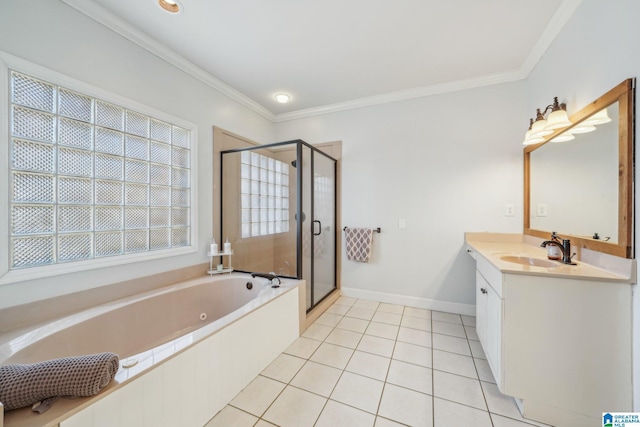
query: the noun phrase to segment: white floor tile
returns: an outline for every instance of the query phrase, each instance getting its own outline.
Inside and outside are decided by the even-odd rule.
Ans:
[[[449,401],[436,398],[434,400],[434,418],[436,427],[456,426],[489,427],[493,427],[489,412],[480,410]]]
[[[316,324],[320,324],[328,326],[334,327],[339,323],[343,316],[338,315],[327,312],[325,312],[313,323]]]
[[[468,339],[471,340],[479,341],[479,336],[478,338],[477,332],[475,327],[465,326],[464,327],[465,331]]]
[[[395,304],[381,303],[378,307],[377,311],[390,313],[399,314],[403,314],[404,308],[404,306]]]
[[[289,346],[284,352],[288,354],[302,358],[307,359],[311,356],[316,349],[320,346],[321,342],[308,338],[300,337]]]
[[[401,322],[401,326],[420,330],[425,331],[431,331],[431,319],[426,318],[422,318],[409,316],[405,313],[402,318]]]
[[[492,372],[487,360],[481,359],[474,359],[479,380],[491,383],[496,383]]]
[[[365,320],[371,320],[374,314],[375,314],[375,310],[360,308],[356,307],[352,307],[346,314],[345,316],[357,318]]]
[[[376,322],[385,323],[393,325],[399,325],[402,319],[402,315],[398,314],[378,311],[373,316],[372,320]]]
[[[392,357],[395,341],[383,338],[373,336],[369,335],[364,335],[360,341],[358,345],[357,350],[363,351],[375,354],[386,357]]]
[[[325,398],[294,387],[288,386],[275,401],[263,416],[264,419],[277,425],[283,427],[312,427],[315,423],[326,402]]]
[[[397,340],[403,342],[409,343],[426,347],[432,347],[432,333],[427,331],[423,331],[415,329],[403,327],[401,326],[399,329]]]
[[[398,326],[372,321],[369,324],[364,334],[376,336],[383,338],[395,340],[398,334],[399,328]]]
[[[393,354],[393,359],[399,360],[419,365],[425,367],[432,367],[432,360],[431,349],[424,347],[402,342],[397,342]]]
[[[480,381],[464,377],[457,375],[439,371],[433,371],[434,383],[434,396],[460,403],[483,410],[487,410],[481,386]]]
[[[411,389],[420,392],[432,395],[432,369],[396,360],[392,360],[389,369],[387,377],[387,382],[396,385]]]
[[[441,334],[454,336],[462,338],[467,338],[463,325],[460,325],[437,321],[433,321],[433,332]]]
[[[472,357],[442,351],[433,349],[433,367],[434,369],[472,378],[474,379],[478,379],[478,377]]]
[[[467,356],[472,356],[471,351],[467,339],[455,337],[449,335],[445,335],[433,333],[432,337],[434,349],[442,350]]]
[[[273,424],[261,419],[256,423],[254,427],[278,427],[274,424]]]
[[[326,310],[325,313],[333,314],[343,316],[351,309],[351,306],[345,305],[340,305],[336,303],[335,303]]]
[[[375,416],[371,414],[354,408],[332,400],[329,400],[322,412],[315,427],[334,427],[338,426],[361,427],[373,427],[375,420]]]
[[[377,416],[376,419],[375,426],[373,427],[405,427],[405,425],[403,424],[397,423],[395,422],[379,416]]]
[[[320,346],[310,359],[312,361],[334,367],[340,369],[344,369],[348,362],[354,351],[348,348],[324,342]]]
[[[384,383],[370,378],[348,372],[344,372],[332,394],[331,399],[363,410],[375,414],[377,410]]]
[[[345,370],[351,372],[379,380],[384,381],[387,375],[391,359],[381,356],[369,353],[359,351],[355,351]]]
[[[466,326],[476,327],[476,317],[474,316],[467,316],[463,315],[461,316],[463,324]]]
[[[472,355],[475,358],[486,359],[486,356],[480,342],[471,340],[472,341],[468,341],[469,345],[471,349]]]
[[[337,299],[335,303],[332,305],[340,305],[353,306],[357,300],[354,298],[342,296],[341,297]]]
[[[342,329],[338,329],[336,328],[329,334],[325,340],[325,342],[346,347],[351,348],[356,348],[359,342],[362,337],[362,333],[359,333]]]
[[[379,413],[380,416],[412,426],[428,427],[433,426],[432,398],[428,395],[400,387],[390,384],[386,384],[380,404]]]
[[[427,319],[431,319],[431,311],[426,309],[417,308],[411,307],[405,307],[405,309],[403,313],[405,316],[417,317]]]
[[[460,324],[461,325],[463,324],[461,316],[457,314],[448,313],[436,311],[432,311],[432,320],[450,323]]]
[[[227,405],[211,420],[204,427],[252,427],[258,420],[258,418],[236,408]]]
[[[328,326],[315,323],[308,327],[302,336],[308,338],[317,340],[322,341],[330,334],[333,329],[333,327]]]
[[[357,300],[353,306],[359,308],[374,310],[378,310],[377,309],[380,303],[376,301],[360,299],[358,300]]]
[[[285,384],[259,375],[229,403],[231,405],[257,416],[261,416],[285,387]]]
[[[364,333],[364,332],[369,324],[368,320],[359,319],[351,317],[343,317],[336,327],[342,329],[348,330],[360,333]]]
[[[320,395],[325,397],[329,397],[342,373],[342,370],[322,364],[309,361],[302,368],[293,379],[290,384],[297,387]]]
[[[282,353],[261,373],[262,375],[282,382],[287,383],[291,380],[305,363],[305,359],[299,358],[288,354]]]

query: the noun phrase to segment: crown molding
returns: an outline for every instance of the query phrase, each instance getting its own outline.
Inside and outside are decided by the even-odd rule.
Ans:
[[[278,114],[275,117],[275,122],[281,122],[326,114],[394,102],[458,91],[504,83],[520,80],[526,77],[520,69],[515,71],[484,76],[475,78],[456,81],[391,92],[318,107]]]
[[[242,93],[221,81],[203,69],[147,35],[116,15],[94,2],[85,0],[60,0],[64,3],[148,51],[163,60],[171,64],[212,88],[272,122],[276,119],[274,114]]]
[[[572,16],[583,0],[563,0],[545,28],[542,34],[521,67],[524,74],[524,78],[528,77],[539,61],[551,45],[564,26]]]
[[[515,81],[526,79],[583,0],[563,0],[547,25],[541,36],[523,63],[521,67],[513,71],[398,91],[285,113],[275,114],[242,93],[221,81],[206,71],[144,33],[106,9],[92,1],[82,0],[60,0],[68,5],[169,63],[270,121],[276,123],[399,101]]]

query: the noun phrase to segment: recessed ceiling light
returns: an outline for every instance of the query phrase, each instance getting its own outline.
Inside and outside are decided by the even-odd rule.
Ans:
[[[287,94],[281,93],[279,93],[274,96],[277,102],[282,103],[288,103],[291,98],[291,96]]]
[[[173,14],[178,13],[182,10],[179,4],[176,0],[158,0],[158,3],[161,8],[166,11]]]

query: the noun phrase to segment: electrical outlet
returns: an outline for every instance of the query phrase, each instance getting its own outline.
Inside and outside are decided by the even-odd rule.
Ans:
[[[547,204],[538,204],[537,206],[536,215],[539,217],[546,217],[548,214],[548,209]]]
[[[506,204],[505,211],[505,216],[511,217],[515,216],[515,209],[514,204]]]

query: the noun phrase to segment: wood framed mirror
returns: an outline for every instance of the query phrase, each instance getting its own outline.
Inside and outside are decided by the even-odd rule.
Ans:
[[[554,230],[563,238],[570,239],[575,248],[584,248],[626,258],[634,258],[633,237],[633,209],[634,97],[635,79],[627,79],[570,117],[572,125],[555,131],[538,144],[525,146],[524,151],[524,234],[547,239]],[[571,135],[576,138],[563,142],[555,142]],[[610,118],[609,122],[596,119],[606,115]]]

